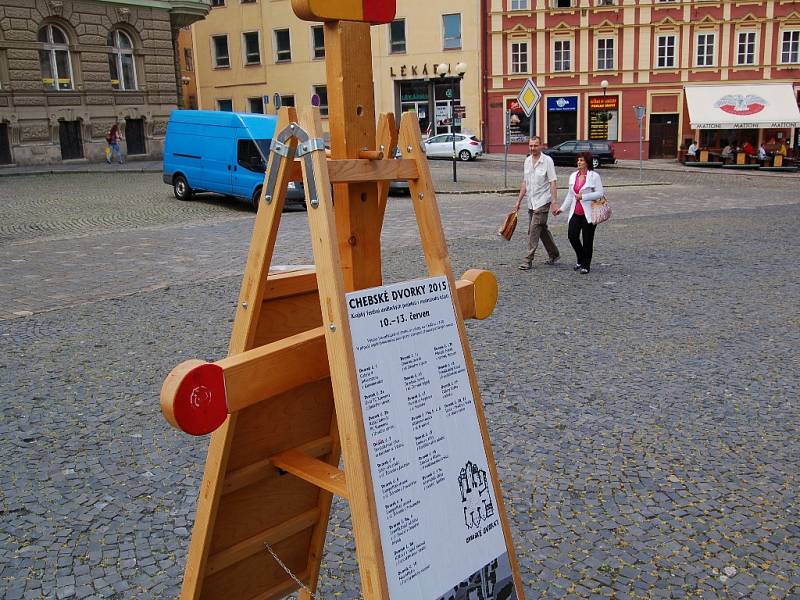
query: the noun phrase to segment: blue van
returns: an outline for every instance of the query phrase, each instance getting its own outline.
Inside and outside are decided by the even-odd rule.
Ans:
[[[189,200],[195,192],[211,192],[246,199],[257,209],[263,184],[267,158],[278,117],[259,114],[196,110],[174,110],[168,122],[163,161],[163,181],[172,187],[177,200]],[[293,203],[305,207],[305,198],[302,183],[290,183],[286,199],[287,206]]]

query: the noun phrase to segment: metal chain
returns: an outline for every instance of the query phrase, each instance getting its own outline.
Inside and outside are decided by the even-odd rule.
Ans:
[[[312,599],[317,600],[325,600],[321,594],[315,595],[285,564],[277,555],[269,544],[265,542],[265,547],[270,554],[277,563],[300,587],[302,589],[307,592]]]
[[[319,590],[316,595],[293,573],[277,555],[269,544],[265,542],[264,544],[266,549],[272,557],[278,564],[302,590],[306,591],[313,600],[325,600]],[[359,595],[358,599],[363,600],[363,595]]]

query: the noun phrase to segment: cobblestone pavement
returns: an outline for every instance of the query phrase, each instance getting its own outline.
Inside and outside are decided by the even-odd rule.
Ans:
[[[586,277],[573,273],[563,221],[553,227],[563,258],[556,266],[517,271],[525,236],[503,243],[493,232],[515,198],[488,194],[439,196],[455,272],[478,266],[497,273],[502,296],[493,317],[467,325],[528,598],[800,598],[799,405],[797,348],[800,336],[798,243],[799,197],[782,179],[728,176],[715,180],[613,188],[615,217],[597,230],[594,271]],[[3,178],[0,190],[0,402],[0,598],[173,598],[179,590],[207,441],[179,434],[166,425],[157,406],[162,377],[189,356],[212,360],[225,355],[252,219],[246,209],[214,199],[179,205],[153,174],[87,175]],[[346,505],[337,502],[330,525],[321,590],[326,598],[358,598],[358,580]],[[420,276],[424,270],[407,198],[392,199],[384,235],[386,280],[395,281]],[[285,213],[276,263],[309,262],[304,212]]]

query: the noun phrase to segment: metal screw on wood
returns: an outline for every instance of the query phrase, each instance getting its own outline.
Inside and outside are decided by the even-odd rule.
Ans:
[[[335,324],[331,323],[329,326],[330,331],[336,331],[336,327]]]
[[[408,145],[410,146],[407,146],[407,152],[410,153],[412,152],[412,146]]]
[[[421,200],[425,199],[424,198],[424,194],[423,192],[419,192],[418,194],[418,198]]]
[[[242,307],[243,309],[247,309],[248,305],[246,301],[245,301],[243,302],[242,303]]]

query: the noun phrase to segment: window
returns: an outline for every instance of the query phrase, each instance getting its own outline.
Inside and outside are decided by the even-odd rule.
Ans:
[[[281,95],[281,107],[295,107],[295,95]]]
[[[796,63],[800,62],[800,30],[795,30],[791,31],[783,31],[782,34],[781,59],[781,63]]]
[[[573,0],[552,0],[552,8],[573,8]]]
[[[242,34],[243,38],[244,57],[245,65],[257,65],[261,63],[259,32],[247,32]]]
[[[528,0],[510,0],[510,10],[528,10]]]
[[[751,65],[755,64],[755,55],[756,33],[755,31],[738,32],[737,55],[737,59],[736,63],[740,65]]]
[[[461,14],[449,14],[447,15],[443,15],[443,49],[459,49],[462,47],[461,38]]]
[[[46,25],[39,30],[37,39],[43,46],[39,49],[40,65],[43,85],[46,90],[60,91],[73,89],[71,61],[67,37],[63,30],[54,25]]]
[[[528,72],[528,42],[515,42],[511,44],[511,72],[515,74]]]
[[[597,6],[613,6],[615,2],[613,1],[615,0],[597,0],[596,3]]]
[[[224,7],[225,5],[225,0],[211,0],[211,6],[214,7]]]
[[[319,107],[321,116],[328,116],[328,109],[327,86],[325,85],[313,86],[314,94],[319,95],[320,103]]]
[[[609,70],[614,69],[614,38],[602,38],[597,40],[597,70]]]
[[[291,55],[290,34],[289,29],[274,30],[275,62],[291,62]]]
[[[703,66],[714,66],[714,56],[715,34],[711,33],[697,34],[696,55],[696,65],[700,67]]]
[[[127,34],[119,30],[112,30],[107,37],[107,45],[112,48],[108,58],[112,88],[115,90],[133,90],[137,89],[136,77],[132,43]]]
[[[397,53],[406,53],[406,44],[405,21],[404,19],[397,19],[392,22],[389,27],[390,39],[390,53],[394,54]]]
[[[312,40],[312,55],[314,59],[320,59],[325,58],[324,26],[311,26]]]
[[[188,48],[184,48],[184,63],[186,71],[191,72],[194,70],[193,61],[193,56],[192,49]]]
[[[232,112],[233,110],[232,99],[217,99],[217,106],[219,111],[223,111]]]
[[[254,97],[248,98],[248,112],[253,113],[257,113],[264,114],[264,106],[263,97]]]
[[[554,71],[559,72],[571,71],[571,40],[556,40],[554,43]]]
[[[266,163],[259,148],[252,139],[240,139],[237,143],[237,164],[248,170],[259,173],[264,173],[266,170]],[[267,143],[266,147],[269,147],[269,143]]]
[[[240,3],[244,4],[247,3],[254,3],[257,1],[255,0],[240,0]]]
[[[230,67],[230,62],[228,48],[228,42],[227,35],[219,35],[217,36],[212,36],[212,43],[214,63],[215,68],[225,68]]]
[[[675,66],[675,53],[676,37],[673,35],[660,35],[657,39],[657,59],[656,64],[658,68],[667,68]]]

